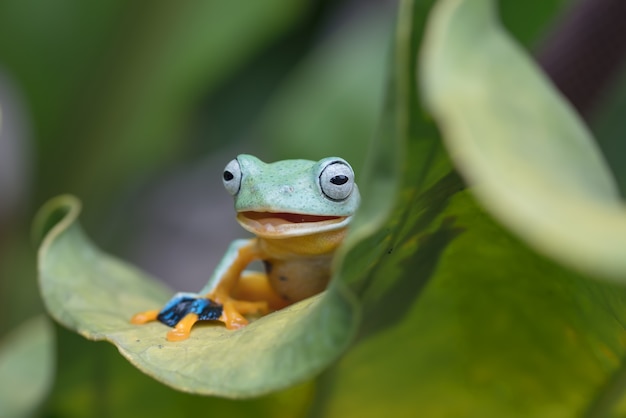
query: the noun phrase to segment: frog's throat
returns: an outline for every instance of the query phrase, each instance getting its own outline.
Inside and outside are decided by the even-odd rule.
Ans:
[[[330,231],[346,227],[353,216],[322,216],[288,213],[282,213],[260,212],[247,211],[238,213],[237,220],[243,228],[260,237],[276,239],[308,235]]]

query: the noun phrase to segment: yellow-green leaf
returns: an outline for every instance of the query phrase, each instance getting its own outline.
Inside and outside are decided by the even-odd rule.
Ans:
[[[0,416],[14,418],[31,416],[48,394],[54,374],[55,364],[54,332],[46,317],[41,316],[30,320],[21,325],[15,330],[0,341]]]
[[[422,83],[426,100],[437,120],[452,158],[484,206],[498,219],[532,246],[561,262],[587,273],[626,281],[626,214],[612,177],[589,132],[574,112],[503,29],[495,16],[494,0],[451,0],[438,2],[430,20],[421,55]]]
[[[158,322],[142,325],[133,325],[128,321],[135,312],[162,307],[172,293],[138,270],[100,251],[87,238],[77,222],[80,209],[79,201],[71,196],[61,196],[49,202],[41,211],[36,222],[35,230],[46,232],[39,254],[39,271],[41,292],[48,311],[60,323],[90,339],[111,341],[129,361],[150,376],[181,391],[235,398],[255,396],[290,386],[314,376],[342,353],[352,338],[356,326],[357,312],[349,293],[338,284],[328,289],[325,293],[264,317],[239,330],[230,331],[219,325],[196,325],[189,339],[181,342],[169,342],[164,338],[169,328]]]

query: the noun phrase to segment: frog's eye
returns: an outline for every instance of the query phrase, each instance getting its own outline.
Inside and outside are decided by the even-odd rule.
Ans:
[[[319,177],[320,187],[325,196],[332,200],[337,201],[345,200],[352,192],[354,184],[354,174],[350,165],[343,161],[332,161],[323,169]]]
[[[236,195],[239,191],[241,184],[241,180],[242,174],[240,165],[237,159],[233,159],[228,163],[224,169],[223,174],[223,184],[226,190],[232,195]]]

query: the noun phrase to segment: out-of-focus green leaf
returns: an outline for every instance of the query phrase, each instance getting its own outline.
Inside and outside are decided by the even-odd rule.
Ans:
[[[86,2],[70,0],[52,5],[42,0],[7,0],[0,3],[0,65],[10,73],[24,91],[33,114],[39,155],[43,156],[38,167],[37,190],[40,199],[67,190],[80,194],[87,202],[104,202],[129,183],[144,176],[157,166],[170,161],[184,151],[184,128],[195,103],[299,19],[308,6],[307,2],[293,2],[281,0],[261,0],[242,7],[238,3],[205,1],[155,3],[150,1],[123,2],[118,0]],[[72,149],[72,158],[67,157],[66,149]]]
[[[566,7],[575,3],[575,0],[537,0],[521,2],[516,0],[500,0],[498,3],[501,16],[504,25],[520,43],[529,48],[536,47],[538,43],[547,35],[547,30],[551,29],[553,24],[557,23],[559,15]]]
[[[608,169],[588,131],[574,112],[541,75],[529,59],[502,29],[496,18],[492,0],[440,2],[430,24],[422,55],[423,83],[428,103],[439,123],[451,154],[464,177],[475,186],[474,191],[484,205],[502,222],[539,250],[568,265],[588,273],[626,281],[626,213]]]
[[[161,307],[172,294],[137,270],[102,253],[87,240],[76,221],[80,210],[78,201],[74,197],[63,196],[50,201],[40,212],[34,229],[40,234],[46,234],[39,253],[39,269],[41,293],[48,310],[57,321],[89,339],[111,341],[129,361],[149,375],[181,391],[237,398],[255,396],[281,389],[310,378],[339,356],[353,336],[356,323],[356,310],[348,293],[337,284],[323,294],[264,317],[239,330],[230,331],[219,325],[197,325],[189,339],[181,342],[168,342],[165,338],[168,327],[158,322],[140,326],[130,324],[129,320],[135,312]]]
[[[343,276],[358,292],[364,316],[358,344],[318,381],[318,397],[313,416],[334,417],[357,415],[361,417],[393,416],[398,417],[548,417],[597,416],[611,410],[621,397],[626,351],[626,291],[619,287],[596,281],[568,270],[534,252],[497,224],[482,210],[451,169],[437,134],[419,106],[414,78],[418,71],[415,60],[431,1],[402,1],[397,32],[394,77],[386,113],[396,116],[387,121],[374,147],[378,149],[398,145],[400,158],[371,158],[375,162],[365,174],[374,178],[383,162],[395,162],[403,173],[391,217],[374,232],[373,239],[359,243],[348,254],[344,264],[365,255],[374,261],[366,278]],[[490,42],[473,43],[468,53],[480,55]],[[380,200],[388,200],[382,180],[377,181]],[[366,199],[366,223],[372,220],[376,210],[369,211]],[[463,2],[441,2],[439,11]],[[378,208],[387,209],[386,203],[378,202]],[[472,20],[473,15],[468,12],[463,18]],[[487,26],[481,21],[476,28]]]
[[[93,410],[106,417],[127,418],[134,418],[138,416],[165,417],[179,416],[184,417],[206,414],[214,416],[273,418],[291,418],[304,416],[304,411],[309,407],[312,390],[312,384],[299,385],[291,389],[254,399],[236,400],[207,396],[198,396],[174,390],[162,384],[138,370],[119,354],[118,350],[110,344],[94,343],[71,331],[58,327],[58,360],[61,367],[45,408],[47,415],[66,418],[81,418],[94,415]]]
[[[626,165],[625,161],[626,155],[626,122],[624,119],[624,109],[626,109],[626,67],[611,87],[606,93],[607,97],[599,107],[593,116],[592,121],[592,127],[599,144],[616,177],[622,196],[626,196]]]
[[[414,227],[389,256],[389,260],[372,278],[377,284],[362,302],[369,311],[363,326],[376,324],[380,315],[389,320],[384,330],[361,341],[318,383],[327,396],[319,398],[321,417],[338,417],[353,414],[364,417],[376,417],[382,414],[397,417],[427,416],[432,417],[543,417],[600,416],[593,413],[608,408],[621,397],[619,382],[626,353],[626,295],[623,289],[593,281],[570,272],[538,256],[493,222],[466,192],[452,197],[446,210],[434,219],[429,232]],[[403,275],[402,283],[387,289],[384,280],[393,280]],[[426,278],[430,280],[418,299],[415,291]],[[420,215],[413,215],[408,220],[418,226]],[[409,258],[401,252],[417,248]]]
[[[362,145],[370,141],[378,120],[383,89],[384,70],[388,61],[389,35],[393,21],[388,8],[381,7],[363,11],[333,33],[306,58],[285,81],[284,85],[270,105],[263,121],[263,132],[267,144],[277,159],[296,158],[320,159],[329,155],[337,155],[347,159],[358,174],[368,148]]]
[[[69,0],[52,3],[41,0],[3,0],[0,4],[0,66],[20,88],[28,103],[28,109],[36,129],[36,139],[46,152],[46,160],[55,161],[62,156],[57,150],[65,144],[74,140],[66,132],[78,123],[76,112],[69,111],[77,104],[79,108],[88,107],[83,103],[75,103],[79,95],[85,94],[87,104],[95,100],[92,89],[86,89],[90,77],[107,60],[106,53],[109,43],[115,40],[115,30],[121,27],[120,20],[128,3],[121,0],[83,2],[79,0]]]
[[[55,369],[54,338],[52,327],[46,318],[38,317],[21,325],[0,341],[0,416],[17,418],[30,416],[44,400],[50,389]]]
[[[71,190],[80,192],[81,196],[89,196],[94,183],[99,184],[100,194],[108,187],[125,183],[130,173],[141,174],[158,163],[166,161],[180,149],[182,129],[194,103],[261,47],[294,22],[306,7],[306,3],[281,0],[264,0],[245,5],[229,2],[145,3],[140,14],[143,23],[138,33],[130,29],[131,39],[122,41],[120,54],[116,56],[119,75],[111,80],[111,84],[99,91],[98,102],[89,110],[83,134],[89,136],[89,141],[80,140],[75,144],[82,157],[74,170],[82,174],[69,179]],[[146,7],[151,10],[145,18],[143,12]]]

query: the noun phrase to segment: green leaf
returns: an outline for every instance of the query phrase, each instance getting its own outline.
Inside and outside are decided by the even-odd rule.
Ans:
[[[597,416],[595,412],[608,409],[622,397],[623,366],[626,353],[626,293],[624,289],[594,281],[565,270],[533,252],[492,221],[476,204],[468,192],[451,197],[445,211],[432,220],[430,234],[420,229],[421,215],[411,215],[408,220],[415,226],[398,243],[386,264],[377,270],[372,280],[375,284],[364,300],[364,306],[371,311],[365,315],[364,326],[375,324],[382,315],[385,323],[377,327],[379,332],[367,334],[319,383],[319,417],[340,417],[352,414],[362,417],[376,417],[382,414],[397,417],[425,416],[432,417],[546,417]],[[412,248],[416,250],[410,257],[405,254]],[[385,281],[393,281],[396,285],[386,286]]]
[[[594,113],[592,123],[592,127],[599,144],[613,171],[620,188],[622,196],[626,196],[626,164],[624,164],[624,157],[626,154],[626,141],[622,140],[626,137],[626,124],[623,117],[623,111],[626,107],[626,69],[625,67],[616,79],[606,93],[608,97],[600,105]]]
[[[111,341],[129,361],[150,376],[179,390],[193,393],[238,398],[255,396],[284,388],[307,379],[318,373],[339,356],[351,339],[356,325],[357,312],[349,293],[338,284],[328,289],[325,293],[264,317],[239,330],[230,331],[219,325],[197,325],[189,339],[181,342],[168,342],[165,338],[168,327],[158,322],[140,326],[130,324],[129,320],[135,312],[162,307],[172,294],[141,272],[101,252],[89,242],[76,221],[80,211],[80,203],[72,196],[61,196],[49,202],[39,213],[34,230],[46,235],[39,252],[39,271],[41,292],[48,311],[60,323],[90,339]]]
[[[364,10],[335,31],[307,56],[289,76],[268,107],[263,123],[264,146],[274,151],[273,158],[278,159],[306,157],[310,159],[320,159],[330,155],[340,156],[349,161],[358,176],[367,148],[363,144],[372,137],[378,122],[377,117],[380,112],[389,41],[393,20],[389,13],[381,13],[381,7],[375,7],[370,10]]]
[[[386,107],[386,124],[373,147],[381,150],[396,145],[399,157],[378,158],[379,164],[370,164],[370,174],[381,197],[378,202],[366,201],[365,210],[373,220],[377,208],[387,210],[388,193],[378,175],[383,162],[395,162],[402,175],[391,216],[373,231],[373,239],[356,244],[344,264],[358,253],[370,258],[375,251],[370,273],[365,279],[347,276],[347,282],[357,289],[364,315],[358,343],[318,380],[318,398],[312,416],[407,417],[541,417],[604,416],[621,403],[626,372],[626,292],[623,288],[586,277],[567,269],[533,251],[485,213],[449,165],[440,140],[420,105],[414,79],[427,64],[428,53],[423,54],[420,68],[416,60],[427,13],[434,1],[402,1],[396,37],[396,54],[390,100]],[[558,107],[565,106],[558,99],[550,100],[551,90],[545,84],[538,87],[549,91],[529,93],[528,106],[546,106],[534,100],[546,100]],[[448,29],[461,31],[467,24],[490,31],[485,21],[474,21],[476,14],[466,12],[457,17],[471,22],[457,22]],[[493,44],[482,39],[459,52],[461,57],[480,55]],[[501,93],[523,98],[529,86],[510,87]],[[518,58],[505,61],[495,57],[503,72],[520,60],[522,50],[515,50]],[[436,11],[450,11],[463,1],[442,1]],[[440,72],[465,71],[466,63],[453,61],[454,68],[438,68]],[[593,153],[588,158],[597,162],[597,154],[584,136],[581,147]],[[491,141],[485,148],[503,150],[510,144]],[[605,168],[598,163],[598,181],[607,180]],[[509,126],[497,120],[492,123],[513,129],[521,129],[508,118]],[[500,80],[494,73],[486,73],[484,83]],[[455,158],[458,142],[447,147]],[[566,145],[560,152],[577,151]],[[504,111],[505,107],[492,114],[492,119]],[[479,6],[480,1],[469,1],[468,4]],[[531,133],[540,128],[530,126]],[[474,107],[484,104],[477,100]]]
[[[255,399],[237,400],[208,396],[198,396],[174,390],[139,371],[123,357],[119,353],[112,344],[94,343],[71,331],[57,327],[59,369],[53,390],[46,403],[45,411],[47,416],[69,418],[81,418],[99,414],[104,417],[127,418],[134,418],[138,416],[155,417],[185,417],[208,413],[213,416],[273,418],[291,418],[301,416],[310,403],[313,385],[309,383]]]
[[[48,393],[53,379],[55,365],[53,328],[45,317],[38,317],[21,325],[11,333],[0,340],[0,409],[2,416],[11,417],[23,417],[30,416],[42,402]]]
[[[3,65],[23,91],[32,112],[39,155],[44,155],[37,167],[37,196],[44,199],[61,189],[79,193],[85,201],[104,203],[96,207],[101,210],[108,200],[135,179],[145,176],[157,167],[184,153],[181,138],[189,138],[184,133],[194,106],[298,21],[307,10],[307,3],[281,0],[260,0],[241,8],[237,3],[208,1],[156,3],[144,0],[129,2],[121,0],[86,2],[71,0],[53,5],[43,0],[5,0],[0,3],[0,55]],[[73,159],[58,150],[71,148]],[[206,140],[217,142],[215,136]]]
[[[536,69],[531,61],[502,29],[496,18],[492,0],[439,2],[430,22],[422,53],[422,78],[425,97],[443,132],[445,141],[459,170],[474,188],[474,193],[494,216],[535,248],[563,263],[587,273],[626,281],[626,214],[611,175],[587,129],[573,111]]]
[[[140,26],[129,26],[129,33],[120,34],[121,44],[116,46],[116,58],[113,73],[117,75],[101,88],[94,104],[86,110],[84,131],[73,138],[75,147],[82,157],[76,159],[73,170],[83,175],[68,178],[70,190],[81,192],[81,196],[98,198],[107,197],[105,193],[127,183],[129,175],[141,175],[177,155],[180,150],[182,132],[194,104],[245,63],[279,34],[297,21],[306,6],[301,3],[282,0],[262,0],[243,7],[231,2],[145,3],[139,4]],[[91,141],[82,141],[86,131]],[[94,183],[99,185],[97,192],[92,191]],[[58,171],[58,162],[52,169]]]
[[[501,18],[505,26],[515,37],[519,41],[524,45],[528,47],[538,46],[541,47],[547,32],[552,31],[551,24],[557,22],[563,12],[572,4],[572,0],[533,0],[522,2],[515,0],[500,0],[498,5],[500,10]]]

